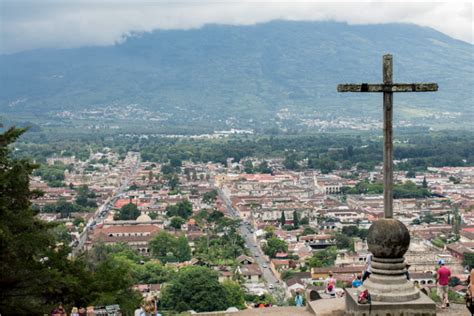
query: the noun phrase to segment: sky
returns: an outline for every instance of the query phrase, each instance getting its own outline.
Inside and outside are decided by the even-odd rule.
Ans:
[[[64,48],[101,45],[112,45],[123,40],[132,33],[152,31],[156,29],[183,29],[198,28],[210,23],[241,25],[249,25],[266,22],[277,19],[305,21],[331,21],[346,22],[350,24],[405,23],[412,23],[433,28],[450,36],[474,44],[474,33],[473,2],[455,0],[442,2],[422,1],[354,1],[334,2],[289,0],[285,1],[266,0],[252,1],[242,0],[216,1],[178,0],[173,1],[115,0],[0,0],[0,53],[10,53],[39,48]]]

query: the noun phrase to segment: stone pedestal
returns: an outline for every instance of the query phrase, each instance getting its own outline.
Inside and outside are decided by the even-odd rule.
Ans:
[[[372,304],[358,304],[357,300],[358,298],[358,293],[357,289],[350,288],[346,289],[345,302],[345,315],[350,316],[426,316],[436,316],[436,305],[431,299],[422,293],[420,295],[417,299],[402,303],[396,302],[388,302],[372,301]]]
[[[434,302],[419,291],[411,281],[407,280],[404,255],[408,249],[410,242],[410,236],[408,230],[403,223],[394,219],[381,219],[371,225],[369,230],[367,240],[369,251],[373,254],[371,267],[372,273],[369,278],[365,281],[362,287],[358,289],[350,289],[346,291],[346,314],[351,315],[368,315],[371,308],[371,315],[436,315],[436,306]],[[371,307],[367,304],[357,304],[358,292],[368,289],[372,302]]]
[[[368,279],[364,283],[362,289],[367,288],[373,301],[398,302],[405,302],[414,300],[420,297],[420,291],[416,289],[413,283],[406,278],[406,274],[404,258],[388,259],[373,257],[372,260],[372,273]]]

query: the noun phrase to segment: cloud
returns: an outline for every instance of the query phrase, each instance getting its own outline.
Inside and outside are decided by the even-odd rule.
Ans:
[[[311,1],[270,1],[266,0],[252,1],[174,1],[72,0],[68,1],[48,0],[0,0],[0,51],[6,53],[45,47],[76,47],[88,45],[110,45],[120,41],[132,32],[145,32],[157,29],[182,29],[197,28],[209,23],[244,25],[266,22],[277,19],[318,21],[331,20],[357,24],[389,23],[393,22],[412,23],[433,28],[455,38],[474,43],[473,3],[460,1],[441,2],[365,1],[329,2]]]

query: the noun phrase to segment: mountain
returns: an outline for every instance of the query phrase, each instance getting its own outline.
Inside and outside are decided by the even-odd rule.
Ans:
[[[440,89],[435,93],[411,93],[395,96],[395,115],[405,120],[433,119],[466,120],[473,119],[473,104],[474,70],[473,45],[449,37],[432,29],[408,24],[356,25],[332,22],[309,22],[275,21],[250,26],[208,25],[199,29],[183,30],[160,30],[149,33],[133,34],[124,41],[111,46],[68,49],[43,49],[0,56],[0,116],[42,120],[77,121],[94,119],[112,122],[124,122],[138,120],[152,124],[190,124],[215,126],[248,127],[278,125],[287,120],[295,124],[303,120],[324,117],[380,117],[381,95],[339,94],[335,90],[338,83],[353,82],[381,82],[381,56],[386,53],[394,54],[394,82],[438,82]]]

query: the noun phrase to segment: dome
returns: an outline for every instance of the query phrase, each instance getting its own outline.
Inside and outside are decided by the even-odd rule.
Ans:
[[[142,214],[135,220],[138,222],[148,222],[152,220],[147,214]]]

